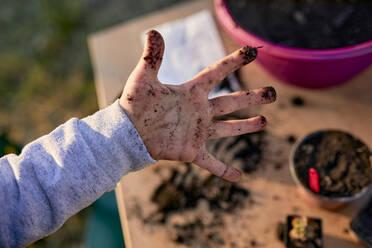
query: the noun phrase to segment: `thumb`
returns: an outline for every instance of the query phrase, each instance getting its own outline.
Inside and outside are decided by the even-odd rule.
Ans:
[[[140,61],[139,66],[148,73],[153,73],[157,75],[159,69],[162,61],[164,50],[164,42],[163,38],[159,32],[155,30],[151,30],[146,33],[146,40],[143,53]]]

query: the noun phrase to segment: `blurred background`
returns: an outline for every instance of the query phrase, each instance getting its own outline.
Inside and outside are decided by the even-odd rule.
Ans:
[[[92,71],[87,46],[87,36],[92,33],[150,12],[188,0],[113,0],[109,1],[89,0],[72,1],[44,0],[24,1],[2,0],[0,12],[0,155],[8,153],[19,153],[23,145],[51,131],[59,125],[73,117],[81,118],[93,113],[98,109]],[[109,240],[110,231],[103,226],[99,227],[100,219],[109,219],[115,222],[110,224],[120,227],[113,193],[104,196],[106,200],[97,203],[69,219],[60,230],[46,238],[30,246],[34,248],[49,247],[92,247],[93,242],[99,248],[99,241],[92,239],[92,233],[98,232],[107,237],[105,247],[114,247],[115,242],[121,242],[121,230],[116,230],[111,244]],[[111,209],[110,216],[100,213],[101,208]]]
[[[97,100],[91,63],[88,52],[87,39],[89,35],[154,11],[192,0],[113,0],[109,1],[89,0],[39,0],[27,1],[1,0],[0,17],[0,156],[10,153],[19,153],[24,145],[51,131],[72,117],[82,118],[98,110]],[[109,192],[89,207],[72,217],[55,233],[29,246],[31,248],[69,247],[73,248],[84,247],[92,248],[97,247],[124,247],[123,239],[114,192]],[[322,105],[318,104],[292,113],[302,113],[309,116],[316,116]],[[304,22],[304,13],[296,11],[288,17],[298,22]],[[341,20],[346,21],[351,12],[346,7],[346,11],[336,15],[337,24]],[[333,117],[328,118],[330,124],[339,117],[332,108],[336,109],[338,104],[327,111],[323,109],[318,113],[335,113]],[[293,101],[294,109],[304,105],[303,98],[295,97]],[[242,11],[243,16],[251,17],[237,4],[237,10]],[[274,20],[272,23],[275,30],[282,22]],[[247,0],[230,0],[234,3],[246,4]],[[356,98],[353,94],[353,90],[344,95]],[[365,93],[365,102],[369,103],[370,96]],[[364,88],[360,85],[355,88],[362,92]],[[275,1],[282,9],[286,10],[285,6]],[[370,88],[366,79],[365,90]],[[279,32],[268,32],[273,35]],[[335,93],[328,94],[334,97]],[[347,0],[343,2],[355,2]]]

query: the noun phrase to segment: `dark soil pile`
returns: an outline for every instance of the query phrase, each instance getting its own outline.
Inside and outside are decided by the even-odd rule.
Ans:
[[[292,106],[297,107],[301,107],[305,105],[305,101],[302,97],[298,96],[294,96],[293,98],[292,96],[291,102]]]
[[[151,215],[144,218],[144,222],[154,224],[161,224],[166,226],[171,238],[174,242],[197,248],[214,247],[224,246],[228,240],[225,240],[224,229],[224,216],[229,215],[232,213],[237,214],[236,210],[254,203],[251,197],[249,190],[242,187],[237,184],[229,182],[212,175],[202,177],[191,164],[185,163],[184,166],[180,166],[171,169],[167,176],[163,177],[162,183],[155,189],[151,199],[157,206],[157,211]],[[257,169],[258,164],[261,162],[263,141],[265,133],[261,132],[234,137],[212,140],[207,141],[207,149],[219,159],[230,165],[240,169],[247,173],[252,172]]]
[[[308,174],[309,168],[315,168],[319,175],[320,194],[331,197],[347,197],[358,193],[372,182],[372,178],[371,153],[366,145],[359,140],[346,133],[338,131],[328,131],[324,132],[319,132],[308,138],[300,145],[295,154],[294,160],[297,174],[303,184],[308,186],[309,179]]]
[[[264,39],[278,44],[292,47],[314,49],[323,49],[343,47],[364,42],[372,39],[372,1],[366,0],[294,0],[226,0],[226,3],[232,14],[235,20],[239,25]]]
[[[145,218],[145,222],[155,224],[166,224],[173,241],[187,245],[191,247],[211,247],[212,243],[214,247],[225,244],[225,241],[222,236],[224,222],[220,215],[233,213],[235,209],[241,208],[250,197],[249,191],[233,183],[228,182],[213,175],[203,178],[196,173],[191,164],[184,164],[187,168],[185,172],[182,172],[182,168],[173,169],[169,177],[160,184],[154,192],[151,200],[157,205],[158,211],[149,217]]]
[[[188,209],[196,208],[199,200],[204,199],[208,201],[209,207],[211,210],[222,211],[230,211],[242,205],[244,199],[249,196],[249,191],[240,187],[236,184],[224,180],[212,175],[204,179],[203,179],[196,173],[195,173],[191,164],[184,164],[187,168],[186,172],[182,173],[179,169],[174,169],[168,179],[158,186],[153,195],[151,200],[157,204],[159,212],[161,212],[162,217],[159,221],[165,222],[170,214],[174,211],[180,211]]]

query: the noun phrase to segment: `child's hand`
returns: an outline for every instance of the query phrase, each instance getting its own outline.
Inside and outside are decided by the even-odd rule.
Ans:
[[[208,100],[208,93],[229,74],[255,59],[257,54],[257,48],[245,47],[231,54],[205,69],[190,80],[178,86],[161,84],[156,77],[162,61],[164,49],[164,42],[162,37],[156,30],[152,30],[147,33],[147,39],[143,55],[135,69],[131,74],[126,84],[120,100],[120,104],[127,114],[138,131],[151,156],[155,159],[177,160],[187,162],[192,162],[220,177],[230,181],[239,181],[241,174],[237,169],[226,165],[207,152],[205,145],[206,139],[238,135],[262,130],[266,123],[265,117],[259,116],[243,120],[221,121],[215,121],[213,117],[227,114],[254,104],[262,104],[274,102],[276,98],[275,90],[271,87],[247,91],[242,91]]]

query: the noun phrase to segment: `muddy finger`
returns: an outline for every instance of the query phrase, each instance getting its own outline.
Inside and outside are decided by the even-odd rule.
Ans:
[[[210,134],[209,138],[219,138],[233,136],[241,135],[243,134],[255,132],[263,130],[266,125],[266,118],[262,116],[259,116],[251,118],[242,120],[214,121],[210,128]]]
[[[246,46],[234,52],[218,61],[214,64],[205,69],[198,74],[191,80],[188,82],[193,83],[199,83],[205,85],[207,90],[210,91],[226,77],[232,72],[249,63],[255,59],[257,55],[257,48]]]
[[[214,98],[209,101],[213,110],[214,116],[219,116],[227,114],[253,105],[266,104],[274,102],[276,99],[276,90],[272,87],[267,87],[253,90],[236,92],[234,93]]]
[[[144,67],[144,69],[148,72],[157,74],[157,73],[159,69],[163,58],[164,48],[164,42],[163,38],[160,33],[155,30],[151,30],[146,33],[146,40],[142,57],[141,56],[140,66]]]

